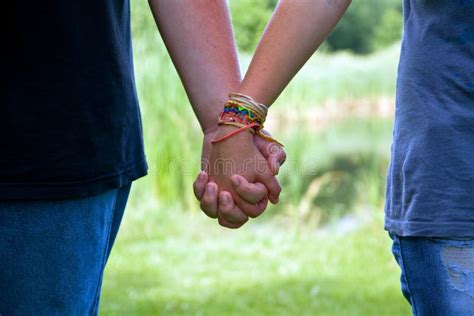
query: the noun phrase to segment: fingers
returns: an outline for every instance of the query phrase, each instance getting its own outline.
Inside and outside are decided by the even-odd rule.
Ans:
[[[269,199],[271,203],[276,204],[279,202],[279,196],[281,192],[282,189],[280,184],[278,180],[275,176],[268,173],[267,175],[260,178],[259,181],[263,183],[266,187],[268,191],[268,199]]]
[[[278,174],[280,166],[285,162],[286,158],[286,154],[284,150],[281,146],[276,143],[268,141],[260,137],[256,136],[254,138],[254,142],[257,148],[263,156],[263,157],[267,159],[267,163],[269,164],[270,168],[274,175]],[[264,132],[267,134],[269,132]]]
[[[254,142],[257,148],[266,159],[269,166],[271,172],[265,172],[258,180],[263,183],[266,187],[268,191],[268,197],[270,201],[274,204],[278,203],[280,194],[282,189],[275,175],[279,173],[279,167],[285,162],[286,158],[286,154],[281,146],[273,142],[267,141],[259,137],[254,138]]]
[[[220,225],[230,228],[239,228],[248,221],[249,217],[257,217],[266,209],[269,198],[272,203],[277,203],[278,201],[281,188],[275,177],[270,175],[262,179],[262,183],[249,183],[244,177],[237,175],[231,176],[231,181],[237,194],[240,198],[237,203],[237,206],[229,192],[221,192],[219,195],[217,184],[212,182],[208,182],[209,178],[207,173],[202,170],[197,177],[193,185],[194,193],[197,199],[200,200],[200,208],[206,215],[212,218],[218,218]]]
[[[245,222],[241,223],[233,223],[229,222],[224,219],[220,217],[218,219],[219,226],[220,225],[224,227],[232,229],[236,229],[239,228],[245,224]]]
[[[273,144],[272,143],[256,135],[254,137],[254,143],[257,148],[260,152],[265,158],[268,158],[270,154],[269,149],[269,145]],[[268,135],[269,133],[266,131],[261,131]]]
[[[249,203],[254,204],[260,202],[263,198],[267,196],[267,191],[266,187],[262,184],[257,182],[258,183],[250,183],[243,177],[238,175],[234,175],[230,178],[234,189],[241,199]]]
[[[203,171],[201,171],[196,178],[196,179],[193,184],[193,190],[195,195],[198,200],[202,200],[201,199],[204,193],[205,189],[207,183],[209,178],[207,173]]]
[[[207,173],[202,171],[198,175],[193,185],[194,193],[196,197],[200,202],[200,207],[203,212],[208,216],[212,218],[217,218],[217,209],[218,189],[216,184],[212,182],[208,182],[209,178]]]
[[[248,203],[240,199],[237,199],[237,200],[233,202],[238,206],[240,210],[241,210],[249,217],[254,218],[259,216],[265,210],[266,206],[264,207],[261,206],[265,204],[263,203],[256,203],[254,204]],[[266,198],[265,196],[264,200],[268,200],[267,196]]]
[[[217,217],[218,193],[218,188],[216,184],[212,182],[210,182],[206,184],[204,192],[200,201],[200,207],[203,212],[207,215],[212,218],[216,218]]]
[[[265,210],[267,208],[268,204],[268,197],[266,197],[258,203],[258,207],[263,210]]]
[[[243,212],[248,216],[254,218],[260,215],[266,208],[268,200],[267,195],[267,190],[265,186],[261,183],[249,183],[244,177],[237,175],[232,175],[231,180],[234,189],[240,198],[241,199],[237,199],[236,203]]]
[[[234,204],[234,202],[230,193],[224,191],[219,194],[219,198],[218,221],[221,226],[235,229],[240,227],[248,221],[248,216]]]
[[[277,144],[272,144],[274,145],[270,145],[273,149],[270,150],[270,153],[268,157],[267,156],[267,161],[273,174],[276,175],[279,173],[279,169],[282,164],[286,161],[286,154],[282,147]]]

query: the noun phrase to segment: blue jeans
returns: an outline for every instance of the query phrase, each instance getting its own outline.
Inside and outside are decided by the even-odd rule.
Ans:
[[[124,187],[86,198],[51,201],[0,201],[0,316],[16,315],[97,315],[103,271],[119,228],[130,190],[130,185]]]
[[[474,239],[458,239],[411,237],[402,237],[391,235],[393,242],[392,251],[401,269],[401,288],[405,298],[411,303],[413,315],[422,316],[474,316]]]

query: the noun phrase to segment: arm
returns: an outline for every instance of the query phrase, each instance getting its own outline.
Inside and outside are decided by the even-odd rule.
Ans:
[[[167,0],[150,0],[149,3],[160,33],[168,50],[186,91],[188,97],[204,133],[209,133],[217,129],[217,118],[227,97],[229,92],[234,91],[238,88],[241,82],[241,77],[234,39],[227,5],[224,0],[204,0],[200,1],[190,0],[171,1]]]
[[[241,93],[251,96],[258,102],[269,105],[274,102],[277,97],[324,40],[335,26],[351,2],[350,0],[281,0],[268,24],[240,88]],[[258,153],[248,133],[240,133],[231,140],[227,140],[212,147],[211,156],[211,161],[225,161],[231,159],[238,161],[246,160],[251,162],[245,169],[235,168],[239,170],[245,170],[241,174],[250,181],[258,181],[264,183],[269,190],[269,199],[274,203],[278,201],[279,188],[274,179],[270,177],[267,169],[261,169],[256,173],[257,166],[261,165],[262,158]],[[229,180],[232,174],[223,170],[210,170],[210,176],[221,188],[231,192],[235,200],[239,200],[239,193]],[[217,135],[224,135],[228,133],[228,125],[218,128]],[[240,144],[236,150],[235,143]]]
[[[270,106],[277,98],[282,91],[330,33],[345,12],[351,2],[350,0],[281,0],[274,12],[259,43],[248,70],[240,88],[240,92],[253,97],[256,101]]]
[[[210,141],[214,136],[217,126],[217,118],[229,93],[238,89],[241,79],[236,49],[226,1],[222,0],[182,0],[178,1],[170,0],[150,0],[149,3],[157,24],[158,28],[180,77],[192,106],[204,133],[203,152],[203,163],[209,159],[210,151]],[[251,202],[241,205],[241,209],[235,207],[230,195],[224,191],[220,193],[227,198],[224,203],[218,203],[218,188],[216,184],[208,181],[207,174],[201,173],[195,184],[195,192],[197,197],[201,202],[201,209],[208,215],[212,217],[218,217],[221,224],[230,227],[238,227],[247,221],[248,217],[243,211],[260,212],[266,207],[265,203],[255,204],[267,195],[266,187],[258,183],[254,184],[246,182],[240,186],[242,199]]]

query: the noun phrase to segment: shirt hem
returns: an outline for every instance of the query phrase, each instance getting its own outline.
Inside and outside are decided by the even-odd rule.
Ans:
[[[31,183],[0,183],[0,200],[42,200],[78,198],[96,195],[112,189],[116,189],[129,184],[133,181],[147,175],[148,166],[145,157],[139,162],[126,166],[117,172],[110,174],[79,181],[61,182]]]
[[[423,222],[403,221],[392,219],[386,217],[384,227],[387,231],[401,237],[439,237],[470,238],[474,238],[474,223],[462,222],[449,222],[441,223]]]

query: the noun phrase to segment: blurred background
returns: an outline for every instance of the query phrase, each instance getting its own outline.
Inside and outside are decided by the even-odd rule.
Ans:
[[[201,143],[201,132],[176,73],[157,31],[147,1],[132,1],[132,26],[137,85],[144,123],[144,131],[148,161],[150,166],[149,175],[135,183],[121,230],[105,274],[100,314],[154,315],[409,315],[409,307],[399,291],[399,270],[391,255],[389,238],[383,228],[385,176],[390,154],[396,74],[402,28],[401,2],[397,0],[355,0],[337,28],[296,77],[271,109],[266,127],[286,145],[288,159],[278,175],[283,187],[281,202],[237,231],[226,230],[201,213],[192,191],[192,183],[199,170]],[[263,29],[276,4],[276,0],[229,0],[242,68],[244,74]]]

